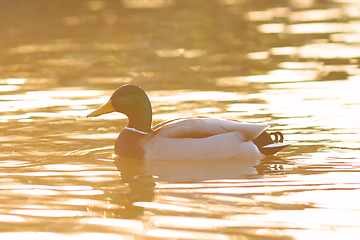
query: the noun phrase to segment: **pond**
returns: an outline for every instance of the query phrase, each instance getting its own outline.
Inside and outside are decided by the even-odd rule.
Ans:
[[[360,68],[360,0],[278,0],[274,1],[252,0],[79,0],[75,1],[63,0],[0,1],[0,130],[0,239],[23,237],[33,239],[75,239],[100,237],[110,239],[242,239],[356,239],[360,232],[359,204],[360,188],[360,117]],[[114,160],[113,148],[116,137],[127,124],[127,117],[119,113],[106,114],[96,118],[86,118],[88,114],[106,102],[115,89],[126,83],[138,84],[146,91],[153,105],[154,123],[181,117],[197,115],[231,119],[253,123],[272,123],[271,131],[281,131],[290,145],[274,156],[256,159],[166,161]]]

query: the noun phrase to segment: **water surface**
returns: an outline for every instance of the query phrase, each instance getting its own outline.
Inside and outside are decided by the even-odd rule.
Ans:
[[[0,2],[0,28],[4,31],[0,38],[0,238],[24,237],[32,239],[73,239],[100,237],[110,239],[311,239],[356,239],[360,229],[358,200],[360,192],[359,115],[360,1],[283,0],[266,2],[258,0],[180,1],[175,0],[91,1],[14,1]],[[125,115],[114,113],[88,119],[86,115],[107,101],[115,89],[125,83],[139,84],[148,94],[153,104],[155,122],[194,115],[228,118],[255,123],[272,123],[271,131],[282,131],[286,141],[292,144],[276,155],[260,159],[232,159],[225,161],[115,161],[112,155],[114,140],[127,123]]]

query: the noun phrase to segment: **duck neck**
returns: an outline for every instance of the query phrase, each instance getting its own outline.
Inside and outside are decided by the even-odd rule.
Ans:
[[[136,114],[132,116],[128,116],[129,120],[128,126],[129,128],[133,128],[140,131],[145,132],[151,132],[152,130],[151,126],[152,124],[152,113],[151,108],[150,110],[140,111],[136,113]]]

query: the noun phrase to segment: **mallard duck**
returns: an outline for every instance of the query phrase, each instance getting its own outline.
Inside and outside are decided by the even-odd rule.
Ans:
[[[164,122],[152,127],[152,107],[149,99],[146,93],[139,86],[128,84],[122,86],[115,91],[108,102],[96,110],[90,113],[87,117],[95,117],[104,114],[116,111],[124,114],[128,117],[129,123],[122,131],[116,140],[115,145],[115,154],[122,158],[128,158],[150,160],[180,160],[213,159],[250,158],[262,157],[274,154],[290,144],[283,143],[283,135],[279,132],[269,134],[265,130],[271,125],[267,124],[256,124],[244,123],[233,120],[218,119],[206,117],[192,117],[176,119]],[[275,141],[270,137],[274,135]]]

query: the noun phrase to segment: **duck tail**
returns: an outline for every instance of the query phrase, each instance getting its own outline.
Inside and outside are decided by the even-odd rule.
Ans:
[[[272,155],[291,144],[283,143],[284,137],[282,133],[277,131],[278,132],[272,132],[268,133],[265,131],[259,135],[256,139],[252,140],[262,154],[267,155]],[[274,136],[274,140],[273,141],[272,136]]]

